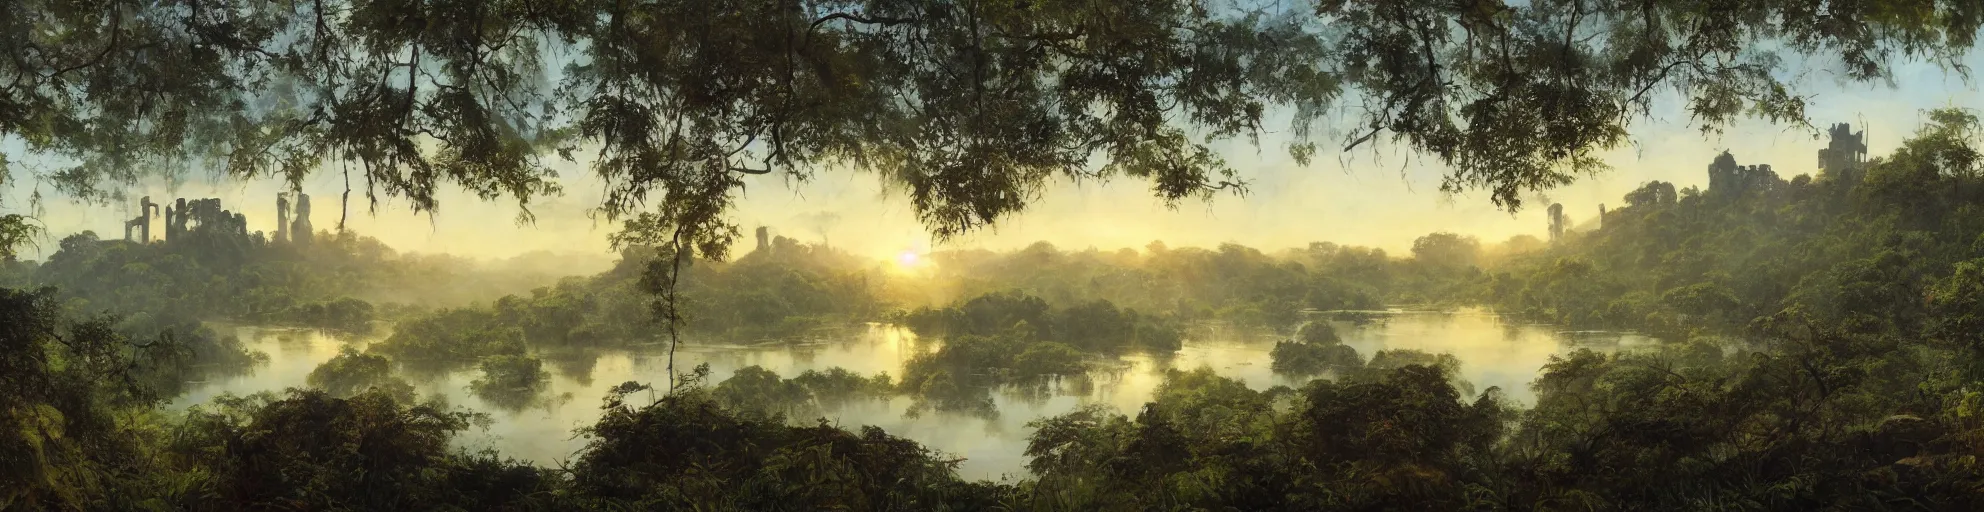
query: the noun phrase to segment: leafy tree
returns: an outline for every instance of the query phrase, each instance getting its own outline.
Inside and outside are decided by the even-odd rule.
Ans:
[[[410,384],[392,375],[392,362],[384,356],[361,353],[349,347],[342,347],[338,354],[311,371],[305,379],[311,387],[320,389],[332,397],[347,398],[371,389],[381,389],[402,402],[412,402],[413,392]]]
[[[1270,353],[1272,370],[1280,375],[1309,376],[1331,373],[1345,375],[1362,367],[1364,362],[1355,349],[1343,344],[1331,325],[1322,321],[1313,321],[1300,328],[1296,339],[1277,342]]]
[[[77,321],[65,318],[52,290],[24,291],[0,288],[0,378],[0,457],[8,461],[0,471],[0,506],[58,509],[107,505],[100,500],[129,489],[117,489],[119,482],[155,470],[142,455],[144,435],[138,426],[119,418],[124,411],[160,405],[162,395],[142,381],[143,369],[162,358],[173,358],[176,347],[172,338],[137,341],[118,333],[106,317]]]
[[[718,384],[711,392],[715,399],[730,409],[744,413],[759,413],[797,420],[811,420],[848,403],[860,400],[885,399],[896,394],[897,388],[885,373],[872,378],[864,377],[839,367],[830,368],[826,371],[809,370],[792,379],[781,379],[779,375],[755,365],[738,369],[731,377]]]
[[[517,409],[529,404],[547,387],[550,374],[542,368],[543,362],[534,356],[525,355],[503,354],[485,357],[479,364],[481,375],[470,384],[470,390],[479,397],[507,408]]]
[[[796,416],[800,413],[811,413],[811,396],[804,387],[795,382],[783,379],[775,373],[756,365],[740,368],[729,378],[718,384],[711,392],[713,398],[733,410],[789,416]]]
[[[792,379],[812,394],[815,401],[826,407],[834,407],[850,401],[887,395],[897,388],[887,373],[879,373],[871,377],[864,377],[839,367],[834,367],[823,371],[810,369]]]
[[[584,431],[592,439],[573,464],[573,491],[623,504],[657,508],[714,507],[745,509],[782,508],[888,510],[981,510],[1010,497],[1011,489],[993,484],[961,482],[954,475],[956,461],[938,459],[914,442],[894,437],[870,426],[855,434],[823,423],[799,428],[757,415],[741,415],[720,405],[709,391],[689,385],[663,396],[653,404],[637,408],[625,404],[623,396],[639,386],[624,386],[607,400],[600,422]]]
[[[1638,189],[1627,194],[1624,198],[1628,207],[1642,207],[1651,208],[1674,204],[1677,200],[1677,193],[1673,184],[1656,180],[1648,182]]]
[[[450,452],[448,444],[453,434],[471,426],[477,415],[444,410],[434,405],[407,405],[383,390],[374,389],[343,400],[318,391],[293,390],[280,398],[272,394],[222,398],[192,411],[175,439],[173,450],[184,463],[208,473],[198,488],[181,491],[177,504],[192,509],[245,509],[287,507],[330,509],[361,509],[445,507],[494,507],[556,483],[545,472],[513,462]]]
[[[1973,364],[1984,362],[1984,262],[1975,259],[1957,263],[1951,275],[1936,282],[1928,288],[1927,305],[1931,319],[1925,329],[1928,340],[1965,353]],[[1968,370],[1973,378],[1984,377],[1984,367],[1971,366]]]
[[[1659,91],[1677,92],[1703,128],[1717,128],[1742,115],[1803,123],[1806,102],[1782,73],[1786,55],[1841,62],[1850,81],[1885,79],[1894,57],[1953,62],[1972,46],[1984,13],[1973,1],[1934,0],[1876,3],[1664,1],[1636,4],[1551,1],[1506,5],[1332,0],[1277,16],[1236,6],[1175,1],[1086,4],[805,0],[755,4],[689,2],[404,4],[349,0],[253,6],[105,1],[80,4],[28,0],[0,22],[6,58],[0,134],[20,137],[31,155],[65,156],[75,161],[50,176],[66,192],[95,197],[156,170],[213,162],[233,176],[280,176],[294,183],[336,161],[354,162],[369,195],[404,197],[418,210],[434,210],[437,186],[453,183],[487,198],[529,199],[558,191],[544,153],[598,148],[592,170],[610,183],[602,208],[609,214],[633,214],[653,192],[662,197],[633,224],[643,237],[720,255],[737,232],[723,217],[745,175],[781,172],[802,179],[830,166],[874,170],[905,189],[919,216],[940,235],[955,234],[1020,209],[1051,176],[1130,176],[1147,179],[1162,199],[1201,196],[1242,182],[1200,138],[1253,137],[1272,107],[1293,111],[1293,155],[1312,156],[1311,125],[1341,98],[1358,98],[1369,108],[1343,141],[1352,149],[1385,134],[1452,167],[1445,189],[1487,188],[1498,203],[1515,206],[1522,191],[1559,186],[1602,167],[1594,154],[1622,143],[1629,123],[1648,113]]]
[[[1121,309],[1106,299],[1087,301],[1057,311],[1044,300],[1017,290],[982,295],[946,308],[936,309],[925,307],[900,314],[899,320],[921,336],[1016,336],[1030,340],[1051,340],[1089,352],[1114,352],[1134,347],[1164,353],[1175,352],[1182,342],[1182,332],[1171,319],[1141,314],[1135,310]]]
[[[417,359],[445,363],[461,363],[477,361],[486,356],[521,355],[526,351],[521,329],[500,324],[490,312],[469,308],[443,310],[432,315],[403,322],[396,327],[393,335],[370,349],[404,362],[410,362]]]
[[[1475,264],[1480,252],[1479,242],[1470,237],[1465,237],[1451,233],[1441,232],[1423,236],[1415,240],[1412,247],[1412,254],[1417,262],[1443,268],[1464,268]]]

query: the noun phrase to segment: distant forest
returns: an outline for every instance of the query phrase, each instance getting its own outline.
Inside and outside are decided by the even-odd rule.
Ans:
[[[1553,215],[1550,240],[1524,236],[1490,245],[1452,232],[1421,236],[1408,255],[1325,243],[1269,253],[1241,246],[1064,251],[1042,243],[1013,252],[939,251],[927,274],[910,274],[827,247],[779,237],[730,261],[693,259],[679,284],[690,341],[780,343],[822,338],[861,322],[894,322],[943,345],[910,361],[901,376],[864,376],[838,370],[783,377],[754,367],[722,381],[686,368],[679,387],[649,402],[646,384],[626,383],[605,399],[588,443],[567,467],[540,467],[449,447],[479,414],[415,397],[394,368],[477,368],[476,392],[526,403],[541,386],[545,362],[564,352],[654,345],[664,336],[653,312],[665,255],[634,245],[612,269],[486,300],[452,303],[408,292],[478,279],[475,268],[396,254],[366,237],[326,231],[308,245],[217,233],[146,244],[71,234],[45,262],[8,261],[5,276],[4,418],[4,501],[14,507],[72,509],[658,509],[1118,510],[1551,509],[1650,510],[1970,509],[1984,505],[1984,391],[1984,216],[1976,117],[1950,109],[1889,155],[1861,159],[1848,137],[1818,174],[1784,178],[1728,153],[1706,160],[1707,189],[1650,181],[1581,229]],[[955,477],[955,461],[874,427],[851,432],[810,419],[835,403],[908,394],[920,409],[989,414],[991,389],[1084,376],[1091,354],[1177,351],[1181,341],[1208,327],[1282,336],[1271,361],[1276,372],[1313,377],[1305,386],[1252,389],[1206,370],[1169,372],[1155,399],[1130,416],[1098,407],[1033,422],[1025,480],[975,483]],[[1653,349],[1604,354],[1582,349],[1554,358],[1532,384],[1537,401],[1522,407],[1458,379],[1451,356],[1396,350],[1360,355],[1317,319],[1388,307],[1485,307],[1505,316],[1572,327],[1645,331],[1665,341]],[[219,399],[178,415],[157,408],[195,375],[253,368],[257,355],[201,326],[203,321],[287,324],[382,336],[365,351],[347,350],[310,374],[310,388]]]
[[[0,17],[0,510],[137,510],[1984,510],[1984,134],[1973,111],[1938,109],[1895,151],[1873,156],[1845,126],[1834,130],[1814,172],[1787,179],[1743,154],[1703,155],[1707,187],[1648,182],[1590,223],[1527,198],[1612,169],[1604,157],[1658,115],[1711,135],[1745,118],[1810,132],[1822,98],[1808,84],[1897,85],[1922,63],[1964,80],[1984,19],[1978,0],[1321,0],[1263,3],[1190,0],[327,0],[267,2],[8,0]],[[1544,208],[1548,236],[1482,241],[1457,232],[1426,233],[1404,254],[1324,243],[1286,250],[1224,246],[940,252],[929,272],[905,273],[822,244],[775,238],[745,251],[735,211],[748,183],[796,183],[871,172],[940,241],[986,228],[1026,210],[1049,185],[1127,180],[1163,203],[1245,199],[1251,176],[1226,146],[1275,146],[1296,163],[1387,144],[1437,165],[1441,192],[1480,192],[1499,209]],[[438,211],[446,191],[517,204],[521,222],[576,169],[600,187],[590,214],[616,225],[617,263],[571,274],[396,252],[354,232],[300,224],[289,237],[249,235],[239,217],[215,216],[159,242],[47,231],[35,217],[42,194],[104,205],[143,185],[206,175],[232,183],[342,179],[342,206]],[[1030,423],[1025,477],[995,482],[960,479],[960,460],[875,426],[847,430],[819,416],[841,403],[907,397],[910,413],[996,414],[992,392],[1082,384],[1111,355],[1171,357],[1210,332],[1274,340],[1267,365],[1300,383],[1257,390],[1208,369],[1167,371],[1153,398],[1135,412],[1092,406]],[[1462,380],[1456,356],[1408,350],[1357,351],[1325,321],[1388,308],[1484,308],[1512,321],[1648,333],[1661,341],[1648,349],[1562,352],[1535,375],[1532,404]],[[570,354],[666,350],[668,381],[615,385],[568,463],[539,466],[455,443],[492,417],[416,393],[408,377],[471,371],[470,393],[513,410],[544,400],[549,376]],[[718,382],[707,366],[673,367],[678,344],[812,344],[872,321],[916,334],[899,376],[825,368],[789,376],[749,366]],[[270,359],[219,328],[230,324],[322,329],[354,342],[307,374],[304,386],[169,408],[190,384],[252,371]],[[55,242],[42,261],[20,260],[24,245]]]

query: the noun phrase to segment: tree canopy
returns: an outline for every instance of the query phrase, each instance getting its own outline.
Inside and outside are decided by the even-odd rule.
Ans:
[[[957,234],[1022,209],[1050,179],[1146,178],[1158,197],[1171,201],[1244,188],[1245,180],[1211,148],[1221,140],[1257,140],[1272,110],[1289,112],[1289,151],[1302,162],[1318,151],[1312,129],[1330,107],[1362,107],[1341,141],[1347,150],[1386,137],[1449,166],[1445,190],[1487,189],[1500,206],[1519,208],[1521,192],[1561,185],[1604,166],[1594,152],[1622,144],[1627,129],[1666,90],[1681,95],[1694,122],[1707,131],[1745,115],[1803,124],[1806,102],[1784,70],[1787,57],[1839,63],[1850,81],[1882,80],[1897,59],[1926,59],[1956,67],[1984,21],[1984,5],[1964,0],[1827,1],[1619,0],[1453,1],[1328,0],[1273,2],[1062,0],[497,1],[289,0],[232,3],[14,0],[0,15],[0,136],[22,140],[28,157],[62,162],[42,176],[70,195],[102,198],[146,176],[212,168],[232,177],[300,180],[315,172],[340,172],[369,199],[403,197],[418,211],[433,211],[438,188],[457,185],[488,199],[530,200],[560,191],[548,159],[585,153],[607,190],[600,212],[634,218],[635,239],[682,241],[719,257],[737,232],[724,215],[748,175],[777,173],[795,180],[851,169],[875,172],[905,191],[922,220],[939,236]],[[4,216],[10,234],[29,220]]]
[[[593,350],[626,335],[597,329],[627,319],[624,292],[654,248],[634,248],[612,271],[484,304],[400,321],[387,341],[340,352],[302,378],[310,388],[216,397],[180,412],[162,404],[193,393],[181,386],[240,345],[92,313],[99,303],[155,305],[160,299],[106,297],[87,285],[74,301],[53,290],[0,289],[0,461],[24,461],[0,467],[0,508],[87,510],[439,509],[444,510],[1620,510],[1984,510],[1984,390],[1984,215],[1978,115],[1955,109],[1928,112],[1929,122],[1892,152],[1788,179],[1731,151],[1716,158],[1707,189],[1649,182],[1602,219],[1544,242],[1530,237],[1484,246],[1463,235],[1431,233],[1409,259],[1325,242],[1271,254],[1240,246],[1063,252],[1045,243],[1004,254],[979,251],[937,252],[939,289],[1015,289],[891,317],[930,337],[891,340],[902,379],[813,364],[791,379],[753,364],[716,383],[707,362],[676,378],[665,395],[633,381],[611,386],[568,464],[553,466],[464,449],[468,428],[489,428],[496,417],[414,397],[411,376],[426,390],[463,385],[461,375],[419,377],[411,355],[454,356],[481,366],[468,387],[480,403],[510,412],[568,398],[547,383],[630,374],[596,362],[572,364],[553,349]],[[1404,329],[1372,330],[1381,319],[1371,311],[1296,311],[1264,326],[1295,329],[1267,354],[1272,372],[1300,380],[1257,390],[1228,365],[1124,367],[1107,352],[1140,346],[1165,354],[1185,348],[1175,334],[1156,339],[1173,317],[1239,320],[1300,300],[1316,310],[1377,297],[1487,305],[1514,322],[1544,321],[1564,328],[1522,399],[1465,380],[1463,367],[1506,363],[1381,345]],[[877,307],[826,307],[889,296],[837,285],[851,256],[781,239],[731,262],[697,261],[682,285],[721,307],[750,307],[733,319],[872,316]],[[909,395],[907,413],[1040,414],[1047,398],[1086,396],[1100,399],[1025,424],[1024,474],[997,481],[965,481],[962,460],[914,440],[971,434],[970,425],[946,418],[934,429],[835,426]],[[322,252],[192,250],[183,241],[145,246],[84,235],[68,238],[57,258],[0,265],[0,283],[81,276],[85,270],[180,260],[283,262],[302,254],[389,266],[390,256],[319,242]],[[1129,371],[1158,378],[1148,397],[1121,394]],[[1577,332],[1627,328],[1659,336],[1645,344]],[[168,284],[242,275],[201,269],[166,274]],[[138,309],[183,321],[226,308]],[[758,301],[765,288],[799,290],[785,305]],[[1543,340],[1488,337],[1491,352]],[[162,251],[125,261],[134,249]]]

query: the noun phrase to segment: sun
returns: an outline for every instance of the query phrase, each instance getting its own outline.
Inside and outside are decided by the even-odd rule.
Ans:
[[[912,267],[917,266],[920,262],[921,256],[914,251],[904,251],[897,256],[897,261],[900,266],[907,267]]]

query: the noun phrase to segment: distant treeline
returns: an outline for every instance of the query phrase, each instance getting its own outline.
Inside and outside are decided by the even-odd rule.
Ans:
[[[1174,317],[1183,322],[1221,321],[1240,328],[1288,330],[1302,322],[1302,310],[1368,310],[1398,304],[1444,307],[1466,305],[1471,298],[1463,292],[1482,275],[1481,268],[1509,248],[1526,249],[1542,245],[1532,237],[1520,238],[1504,245],[1484,248],[1476,239],[1437,232],[1418,239],[1411,254],[1397,258],[1381,249],[1345,246],[1324,242],[1271,254],[1231,243],[1213,249],[1170,248],[1157,241],[1141,250],[1063,252],[1043,242],[1015,252],[949,251],[933,254],[935,276],[925,284],[933,296],[973,297],[1017,290],[1064,308],[1104,300],[1125,309]]]
[[[366,333],[374,319],[390,311],[381,304],[433,306],[461,305],[543,285],[557,278],[543,265],[521,259],[490,264],[444,255],[400,254],[377,240],[348,232],[321,232],[308,244],[269,242],[258,236],[197,228],[170,242],[137,243],[103,239],[88,231],[65,237],[45,261],[11,262],[0,273],[0,280],[16,286],[50,286],[88,310],[121,314],[143,313],[195,320],[223,320],[246,323],[301,325]]]
[[[30,509],[171,510],[314,509],[575,510],[1979,510],[1984,497],[1984,207],[1977,119],[1962,111],[1936,111],[1930,124],[1890,156],[1789,180],[1721,158],[1707,191],[1648,183],[1591,230],[1565,232],[1548,244],[1508,243],[1488,251],[1460,236],[1430,235],[1404,260],[1324,244],[1276,258],[1245,248],[1064,253],[1040,247],[1010,254],[955,255],[946,299],[904,309],[902,320],[942,338],[943,346],[912,359],[901,381],[829,371],[786,377],[751,368],[710,386],[706,369],[690,372],[672,394],[627,382],[606,397],[584,448],[557,470],[449,448],[452,436],[478,422],[476,414],[412,400],[373,354],[348,352],[309,378],[318,389],[217,399],[180,418],[160,418],[157,379],[188,346],[171,335],[135,335],[113,327],[114,319],[62,307],[56,291],[0,293],[0,460],[19,461],[0,472],[0,505]],[[965,482],[955,476],[956,461],[873,427],[854,432],[804,418],[836,403],[910,391],[925,407],[972,411],[988,387],[1079,377],[1087,353],[1155,345],[1170,322],[1250,319],[1295,333],[1272,352],[1276,372],[1328,377],[1259,391],[1206,370],[1169,372],[1154,399],[1132,415],[1094,407],[1034,422],[1026,453],[1031,476],[1013,482]],[[1533,383],[1535,404],[1516,404],[1457,380],[1453,357],[1402,350],[1360,355],[1294,308],[1356,309],[1320,288],[1385,302],[1486,303],[1504,312],[1573,325],[1645,329],[1667,340],[1654,348],[1606,354],[1580,349],[1552,359]],[[698,261],[690,280],[712,333],[754,337],[774,313],[844,320],[885,316],[893,293],[849,292],[860,273],[798,271],[835,255],[817,250],[782,249],[725,265]],[[481,356],[477,393],[529,392],[545,371],[531,350],[613,322],[578,319],[485,306],[433,314],[421,337],[464,336],[398,354]],[[582,292],[612,281],[652,289],[641,264],[623,262],[621,269],[569,285]],[[794,286],[810,283],[790,300],[751,298]]]

